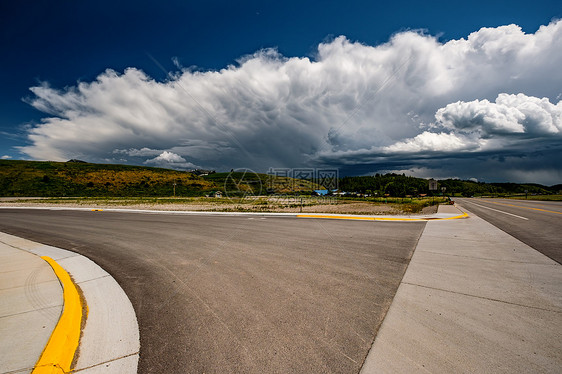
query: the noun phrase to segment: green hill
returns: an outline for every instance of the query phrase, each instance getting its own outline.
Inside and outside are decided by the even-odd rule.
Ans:
[[[149,167],[107,164],[97,164],[77,162],[54,162],[32,161],[0,160],[0,196],[29,196],[50,197],[73,196],[169,196],[173,195],[175,182],[176,194],[184,196],[197,196],[203,193],[218,188],[215,184],[191,173],[173,170]]]
[[[174,183],[176,196],[204,196],[213,191],[224,191],[230,196],[281,194],[295,194],[306,195],[323,187],[315,184],[310,181],[250,172],[214,173],[202,176],[187,172],[161,168],[125,165],[87,163],[74,160],[67,162],[0,160],[0,196],[6,197],[165,197],[174,195]],[[375,196],[388,196],[402,197],[410,195],[431,194],[428,190],[428,180],[391,173],[382,175],[354,177],[344,177],[339,180],[339,190]],[[497,183],[487,183],[453,179],[439,180],[439,190],[436,194],[441,192],[441,187],[446,187],[446,195],[463,196],[514,196],[527,194],[538,195],[546,195],[560,193],[562,184],[549,187],[537,184]]]
[[[308,180],[295,179],[288,177],[283,177],[251,172],[236,171],[229,173],[215,173],[204,176],[205,180],[215,183],[230,196],[235,195],[242,195],[245,193],[251,193],[254,195],[264,195],[273,193],[280,194],[310,194],[313,190],[322,189],[324,188]]]
[[[264,195],[271,193],[308,193],[319,187],[308,181],[282,177],[274,177],[264,174],[236,172],[232,173],[217,173],[201,176],[188,172],[151,167],[109,164],[97,164],[81,162],[77,160],[66,162],[0,160],[0,196],[5,197],[146,197],[150,196],[165,197],[174,195],[174,183],[176,196],[203,196],[213,191],[226,191],[229,196]]]

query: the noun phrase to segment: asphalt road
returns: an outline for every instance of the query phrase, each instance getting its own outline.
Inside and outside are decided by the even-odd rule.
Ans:
[[[141,344],[139,373],[358,373],[401,280],[425,223],[367,222],[267,217],[189,216],[185,215],[2,209],[0,213],[0,231],[78,252],[94,260],[117,280],[131,300],[139,321]]]
[[[504,199],[481,198],[454,198],[455,202],[470,211],[523,242],[556,261],[562,264],[562,202],[554,201],[543,201]]]

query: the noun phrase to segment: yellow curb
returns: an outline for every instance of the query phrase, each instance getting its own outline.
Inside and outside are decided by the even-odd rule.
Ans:
[[[408,218],[386,217],[359,217],[349,216],[351,217],[328,215],[297,215],[297,218],[314,218],[337,219],[352,219],[357,220],[380,221],[414,221],[447,220],[465,218],[469,216],[466,212],[461,215],[444,218]]]
[[[103,209],[93,209],[90,211],[103,211]]]
[[[365,220],[374,220],[374,217],[356,217],[352,216],[348,217],[343,216],[323,215],[297,215],[297,218],[316,218],[337,219],[344,219]]]
[[[67,373],[71,372],[71,366],[79,343],[82,319],[82,304],[79,293],[69,274],[57,263],[52,258],[45,256],[40,257],[48,262],[53,269],[63,287],[63,293],[64,305],[62,313],[56,326],[47,344],[33,370],[31,374],[44,374]]]
[[[465,212],[464,211],[462,215],[460,215],[451,217],[443,218],[430,218],[427,220],[448,220],[457,219],[466,218],[470,216]]]

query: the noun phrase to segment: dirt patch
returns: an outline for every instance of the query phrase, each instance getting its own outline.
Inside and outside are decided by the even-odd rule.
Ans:
[[[421,214],[426,215],[433,214],[437,213],[438,209],[438,205],[434,205],[432,206],[428,206],[423,208],[421,212]]]
[[[0,206],[7,207],[63,207],[93,209],[129,209],[175,211],[241,212],[315,213],[351,214],[368,215],[432,214],[437,212],[437,205],[427,207],[428,201],[409,201],[405,203],[388,203],[360,200],[308,197],[263,197],[248,199],[210,198],[89,198],[0,198]]]

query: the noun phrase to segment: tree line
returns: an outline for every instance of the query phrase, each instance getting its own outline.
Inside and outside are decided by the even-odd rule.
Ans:
[[[442,188],[445,187],[445,194],[451,196],[463,196],[468,197],[472,196],[493,195],[532,194],[554,194],[559,193],[562,189],[562,185],[558,184],[550,187],[538,184],[498,183],[489,183],[455,179],[438,180],[438,191],[429,191],[429,184],[427,179],[408,176],[401,174],[389,173],[387,174],[376,174],[372,176],[353,176],[340,178],[339,183],[339,190],[343,192],[366,194],[377,196],[382,196],[386,195],[400,197],[404,197],[409,195],[416,196],[423,194],[432,195],[438,195],[442,193]]]

